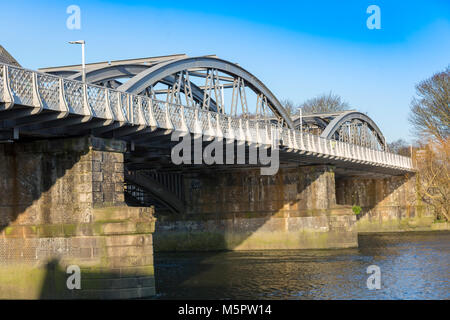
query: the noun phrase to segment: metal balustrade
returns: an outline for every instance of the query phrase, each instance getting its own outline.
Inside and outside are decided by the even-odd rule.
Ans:
[[[331,158],[377,166],[413,170],[412,162],[410,158],[345,142],[327,139],[309,133],[291,129],[263,121],[232,117],[207,110],[159,101],[145,96],[134,95],[95,85],[80,82],[0,63],[0,100],[3,104],[0,110],[8,110],[15,104],[37,108],[63,112],[95,118],[112,120],[132,125],[181,131],[206,135],[212,137],[232,139],[266,146],[272,146],[276,145],[274,138],[279,137],[280,147],[302,154],[314,155],[318,157]]]

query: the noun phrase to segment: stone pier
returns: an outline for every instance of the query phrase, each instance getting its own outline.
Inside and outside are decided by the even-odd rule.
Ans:
[[[422,203],[416,193],[417,175],[406,175],[380,179],[371,179],[359,177],[342,177],[337,179],[336,186],[337,203],[343,205],[359,206],[362,210],[357,217],[357,228],[358,232],[388,232],[411,231],[421,231],[438,230],[441,226],[446,228],[446,224],[434,224],[434,216],[429,207]]]
[[[155,294],[152,235],[155,224],[152,208],[127,207],[124,202],[124,173],[123,154],[127,145],[120,141],[86,137],[82,138],[47,140],[0,145],[0,245],[0,299],[7,298],[33,299],[40,298],[134,298],[148,297]],[[81,289],[68,289],[66,281],[73,273],[67,273],[68,266],[79,266],[81,273]]]
[[[186,174],[184,181],[184,186],[187,209],[185,213],[178,215],[159,215],[155,233],[155,250],[167,251],[200,250],[216,250],[227,249],[231,250],[341,248],[357,247],[357,235],[354,225],[357,219],[350,206],[336,206],[334,170],[332,166],[317,166],[282,168],[275,176],[262,176],[259,169],[211,171]]]

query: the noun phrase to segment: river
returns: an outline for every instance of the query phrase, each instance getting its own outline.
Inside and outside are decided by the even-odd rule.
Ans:
[[[415,232],[409,233],[359,235],[359,248],[332,250],[293,250],[187,253],[155,253],[155,268],[157,299],[450,299],[450,232]],[[368,290],[366,282],[369,276],[366,269],[372,265],[379,266],[381,275],[381,289]]]

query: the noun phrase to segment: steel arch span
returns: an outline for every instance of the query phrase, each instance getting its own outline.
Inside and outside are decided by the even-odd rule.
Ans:
[[[177,104],[183,104],[190,107],[195,107],[235,116],[251,118],[255,120],[267,120],[278,123],[290,128],[295,128],[318,135],[324,138],[337,140],[381,150],[386,150],[385,140],[381,131],[372,119],[363,113],[352,110],[323,114],[312,114],[303,116],[301,125],[298,117],[292,119],[273,93],[256,77],[238,65],[213,56],[189,57],[185,55],[173,55],[169,56],[128,60],[94,64],[86,74],[86,81],[128,93],[147,96],[156,100]],[[81,80],[81,73],[72,68],[61,67],[45,71],[75,80]],[[257,104],[251,107],[247,97],[249,93],[257,96],[253,100]],[[229,94],[225,95],[227,89]]]
[[[313,114],[311,123],[317,122],[316,128],[323,128],[319,133],[307,131],[301,122],[301,130],[288,127],[286,122],[292,120],[286,117],[285,126],[272,122],[278,119],[265,118],[267,122],[253,115],[239,118],[224,112],[224,101],[217,92],[228,86],[238,95],[245,97],[244,89],[251,87],[234,69],[219,74],[215,64],[201,69],[198,65],[181,67],[172,72],[159,74],[157,79],[164,79],[156,84],[167,89],[149,87],[137,94],[108,88],[107,86],[122,87],[126,83],[123,79],[133,79],[128,88],[138,87],[140,81],[144,81],[143,89],[147,84],[149,75],[163,67],[177,63],[188,58],[164,59],[164,64],[157,66],[163,59],[157,57],[122,61],[95,63],[96,69],[128,64],[143,64],[142,70],[127,71],[122,67],[109,68],[109,71],[122,68],[121,75],[95,79],[104,82],[104,86],[72,80],[67,77],[76,73],[80,66],[57,67],[41,69],[44,73],[0,63],[0,108],[4,126],[0,136],[6,139],[20,139],[20,135],[27,137],[51,138],[55,137],[90,136],[118,139],[128,143],[130,152],[135,152],[134,148],[141,148],[142,155],[134,158],[135,169],[157,165],[168,165],[167,158],[171,154],[169,141],[172,132],[186,133],[191,135],[200,134],[209,137],[228,138],[236,144],[244,142],[247,147],[254,144],[268,148],[278,146],[285,163],[292,162],[310,164],[318,163],[335,164],[345,168],[356,167],[373,172],[392,175],[415,171],[410,158],[387,152],[386,148],[373,147],[370,143],[383,144],[384,139],[379,129],[366,115],[353,111],[330,114]],[[251,77],[249,83],[260,88],[257,101],[267,106],[270,91]],[[202,91],[203,97],[196,103],[192,90],[192,82]],[[151,98],[160,92],[164,93],[169,101]],[[203,86],[189,78],[189,74],[207,83]],[[221,114],[210,110],[213,98]],[[183,92],[188,102],[195,102],[194,106],[179,100]],[[48,73],[66,74],[59,77]],[[371,133],[371,139],[367,139],[367,133]],[[144,63],[150,59],[155,63]],[[164,81],[169,81],[172,85],[166,85]]]
[[[350,143],[363,146],[381,150],[386,150],[386,144],[384,136],[378,126],[370,117],[363,113],[353,110],[343,111],[331,113],[315,114],[306,115],[302,117],[301,124],[298,116],[294,122],[296,128],[302,127],[302,130],[319,135],[326,139],[331,139]]]
[[[135,94],[144,95],[171,103],[184,103],[188,106],[194,106],[217,112],[229,114],[234,116],[238,115],[247,116],[253,111],[258,119],[268,119],[275,116],[278,122],[290,128],[294,127],[293,122],[284,108],[273,93],[255,76],[237,64],[211,56],[204,56],[200,57],[186,57],[164,60],[148,64],[135,63],[111,65],[103,65],[86,73],[86,81],[91,83],[104,85],[118,90]],[[81,73],[68,70],[53,70],[48,73],[66,76],[70,79],[81,80]],[[249,103],[247,88],[255,95],[256,106],[251,107]]]

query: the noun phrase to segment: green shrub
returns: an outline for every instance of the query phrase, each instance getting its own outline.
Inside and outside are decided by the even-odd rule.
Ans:
[[[352,207],[352,211],[353,211],[355,215],[359,215],[361,213],[362,209],[360,206],[355,205]]]

